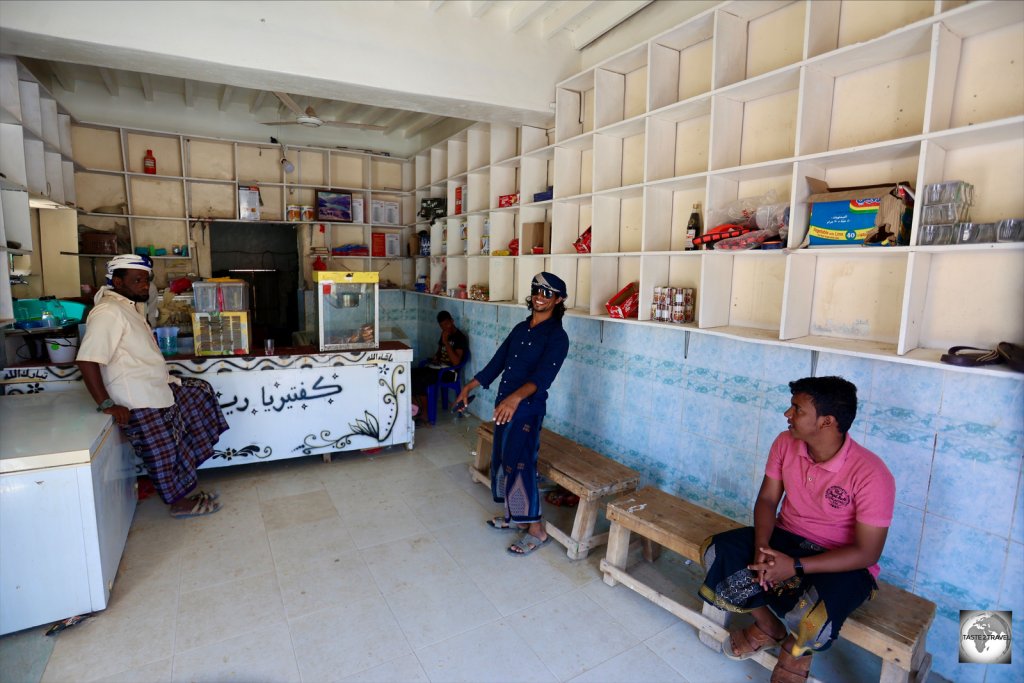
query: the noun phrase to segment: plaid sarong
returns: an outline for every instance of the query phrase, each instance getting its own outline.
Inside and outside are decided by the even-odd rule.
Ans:
[[[538,484],[537,464],[543,415],[520,416],[516,414],[509,423],[495,426],[491,462],[491,484],[493,501],[504,503],[506,522],[525,524],[541,521],[541,508]]]
[[[170,384],[176,402],[168,408],[131,409],[129,423],[122,429],[137,454],[143,461],[157,491],[165,503],[172,504],[190,493],[197,486],[197,468],[214,454],[214,447],[220,435],[229,428],[212,387],[204,380],[193,378],[181,378],[182,385]]]

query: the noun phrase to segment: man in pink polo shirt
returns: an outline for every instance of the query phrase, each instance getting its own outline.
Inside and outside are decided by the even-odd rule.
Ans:
[[[837,637],[844,620],[877,589],[878,565],[894,510],[895,481],[882,459],[856,443],[848,433],[857,411],[856,386],[841,377],[811,377],[791,382],[792,402],[785,414],[790,428],[776,438],[770,450],[761,487],[754,508],[754,526],[719,534],[704,541],[703,564],[707,574],[699,593],[706,602],[732,612],[751,612],[755,622],[745,629],[734,631],[723,645],[723,654],[734,659],[747,659],[762,650],[781,645],[778,663],[772,674],[771,683],[800,683],[808,678],[813,652],[826,650]]]

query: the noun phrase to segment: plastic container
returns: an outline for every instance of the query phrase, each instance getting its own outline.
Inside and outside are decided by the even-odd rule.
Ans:
[[[190,356],[195,355],[194,342],[194,337],[190,336],[182,337],[180,335],[177,339],[177,353],[181,355]]]
[[[71,338],[55,337],[55,338],[45,338],[45,345],[51,362],[55,364],[66,364],[74,362],[77,352],[79,342],[78,338]]]
[[[964,203],[969,204],[973,203],[973,185],[960,180],[954,180],[926,185],[923,194],[923,205],[930,205],[954,203]]]
[[[302,213],[300,205],[295,205],[289,204],[286,208],[286,220],[291,221],[300,221]]]
[[[143,170],[145,174],[157,174],[156,161],[151,149],[147,149],[143,161]]]
[[[969,206],[967,203],[948,203],[924,206],[922,210],[922,216],[921,220],[922,224],[945,224],[966,221],[968,216]]]
[[[167,326],[154,329],[158,345],[162,354],[166,356],[172,356],[178,354],[178,336],[179,328],[175,326]]]
[[[919,232],[919,245],[925,246],[932,245],[947,245],[951,244],[954,232],[954,224],[929,224],[927,225],[922,225]]]
[[[955,233],[954,239],[957,244],[974,244],[996,242],[996,223],[974,223],[964,222],[956,224],[954,229]]]
[[[46,351],[50,357],[50,361],[58,365],[76,361],[74,356],[78,355],[78,337],[46,337]]]
[[[999,222],[996,229],[997,234],[996,238],[998,242],[1015,242],[1024,241],[1024,218],[1016,218],[1012,219],[1005,219]]]
[[[248,286],[244,281],[219,282],[193,282],[194,302],[195,312],[242,311],[248,310]]]

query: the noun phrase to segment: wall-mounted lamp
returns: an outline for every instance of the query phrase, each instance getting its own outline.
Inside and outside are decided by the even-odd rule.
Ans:
[[[290,174],[294,172],[295,168],[293,163],[288,160],[284,156],[280,161],[281,165],[284,170],[285,174]]]

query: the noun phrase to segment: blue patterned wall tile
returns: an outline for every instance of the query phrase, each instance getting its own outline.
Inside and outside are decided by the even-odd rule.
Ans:
[[[928,510],[945,517],[954,517],[964,524],[1005,538],[1009,537],[1013,516],[1021,463],[1019,455],[975,444],[950,442],[944,448],[941,442],[935,456],[928,499]],[[973,505],[969,513],[965,506],[966,501],[984,502],[982,506]]]
[[[928,415],[937,413],[942,397],[944,371],[921,366],[891,363],[873,374],[871,394],[871,402],[880,406],[914,407],[914,413]]]
[[[926,447],[917,442],[907,443],[887,439],[883,434],[869,435],[861,442],[864,447],[878,455],[886,464],[896,480],[897,493],[896,498],[897,502],[920,510],[924,510],[928,497],[928,491],[934,453],[931,445]]]
[[[909,590],[913,589],[924,521],[924,511],[897,503],[894,510],[893,520],[889,530],[880,564],[882,568],[881,578],[885,581]]]
[[[757,432],[754,428],[758,423],[761,406],[742,404],[708,395],[686,390],[683,394],[683,410],[680,425],[683,430],[697,434],[703,434],[712,439],[741,450],[751,452],[755,450],[757,443]]]
[[[1017,543],[1024,543],[1024,470],[1018,480],[1014,514],[1010,537],[1011,540]]]
[[[651,383],[650,388],[650,413],[652,425],[659,425],[667,431],[674,432],[679,429],[682,413],[683,398],[682,389],[676,386],[668,386]]]
[[[955,609],[984,609],[997,602],[1005,557],[1008,549],[1006,540],[964,524],[927,513],[925,519],[925,531],[923,536],[915,592],[937,603],[941,603]],[[985,510],[961,503],[959,509],[943,511],[957,516],[985,514]]]
[[[811,357],[812,353],[810,350],[784,346],[769,345],[764,347],[763,356],[763,363],[759,377],[768,382],[782,385],[788,387],[788,382],[811,375]]]
[[[688,361],[706,368],[731,374],[752,377],[760,377],[762,373],[765,345],[750,343],[710,334],[693,334],[690,341]]]
[[[1012,610],[1016,612],[1024,612],[1024,545],[1017,543],[1010,543],[1006,559],[1006,565],[1002,582],[1002,587],[997,605],[998,609]]]
[[[946,371],[940,413],[944,416],[967,422],[975,422],[1010,431],[1024,431],[1024,383],[1018,379],[975,375],[961,372]]]
[[[645,353],[657,360],[666,360],[676,362],[683,362],[685,352],[685,334],[682,330],[659,327],[646,327],[646,334],[642,336],[640,343]]]

